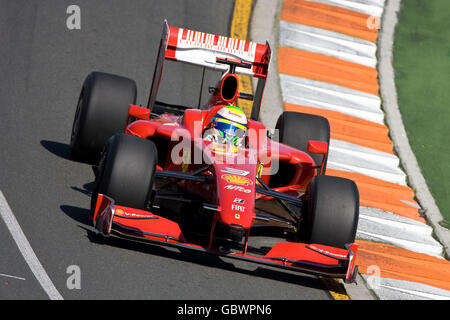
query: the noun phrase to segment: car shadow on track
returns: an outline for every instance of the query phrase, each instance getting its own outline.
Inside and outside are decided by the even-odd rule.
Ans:
[[[87,237],[91,243],[102,245],[108,245],[127,250],[131,250],[147,254],[196,264],[213,268],[245,274],[249,276],[283,282],[320,290],[324,290],[325,288],[322,281],[315,277],[292,272],[288,270],[281,271],[267,267],[259,267],[249,270],[237,267],[232,263],[226,261],[229,259],[207,254],[180,248],[174,249],[155,244],[140,243],[114,237],[104,238],[96,234],[92,226],[89,216],[89,211],[88,209],[67,205],[61,205],[60,208],[69,217],[81,224],[79,227],[86,231]],[[248,263],[248,266],[254,266],[255,264]]]
[[[70,150],[70,145],[63,143],[53,141],[45,140],[41,140],[40,142],[43,147],[48,151],[52,153],[57,156],[67,160],[72,160],[72,158]]]
[[[55,155],[66,160],[75,161],[81,163],[92,165],[95,165],[95,159],[91,160],[75,160],[72,156],[69,144],[54,141],[46,140],[41,140],[40,143],[46,150]]]
[[[90,197],[92,195],[92,191],[94,187],[95,182],[90,182],[85,184],[84,184],[82,188],[74,186],[71,186],[70,188],[75,191],[77,191]]]
[[[89,209],[86,209],[78,207],[66,205],[61,205],[60,208],[65,214],[74,220],[84,225],[91,226],[92,224],[90,218]]]

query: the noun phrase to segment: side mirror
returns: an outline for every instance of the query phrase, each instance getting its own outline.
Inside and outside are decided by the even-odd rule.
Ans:
[[[319,174],[323,174],[323,172],[324,166],[328,151],[328,143],[326,142],[319,141],[313,140],[309,140],[308,142],[307,151],[311,153],[319,154],[323,154],[322,162],[320,166],[320,170]]]
[[[129,107],[129,113],[128,120],[127,124],[129,122],[130,118],[134,118],[142,120],[149,120],[150,118],[150,113],[151,113],[150,109],[142,107],[136,105],[130,104]]]
[[[328,143],[320,141],[310,140],[309,139],[307,148],[308,152],[318,154],[327,154],[328,147]]]

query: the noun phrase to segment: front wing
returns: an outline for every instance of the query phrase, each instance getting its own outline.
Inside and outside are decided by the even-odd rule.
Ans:
[[[139,242],[148,242],[200,251],[229,258],[243,260],[268,266],[292,270],[304,273],[343,279],[347,283],[354,282],[357,271],[355,261],[357,250],[357,243],[350,244],[343,249],[317,244],[309,244],[293,242],[278,242],[263,256],[217,249],[189,243],[183,235],[179,225],[175,222],[147,211],[115,205],[114,200],[99,193],[93,219],[96,231],[106,237],[111,235]]]

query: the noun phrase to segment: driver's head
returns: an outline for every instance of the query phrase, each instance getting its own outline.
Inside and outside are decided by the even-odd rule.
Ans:
[[[239,108],[235,106],[227,106],[220,109],[205,128],[204,137],[217,143],[226,144],[231,144],[238,147],[245,147],[245,138],[247,131],[247,119],[243,111]]]

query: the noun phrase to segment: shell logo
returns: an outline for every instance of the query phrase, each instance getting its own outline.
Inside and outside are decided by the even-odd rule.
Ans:
[[[252,184],[251,180],[247,178],[242,176],[232,175],[222,175],[222,179],[224,179],[228,182],[234,184],[245,186]]]

